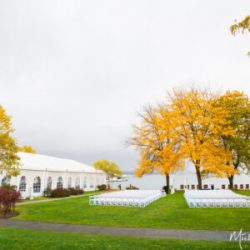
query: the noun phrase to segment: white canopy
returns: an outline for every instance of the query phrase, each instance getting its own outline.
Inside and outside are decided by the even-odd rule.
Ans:
[[[21,159],[21,163],[19,167],[22,170],[36,170],[62,172],[68,171],[69,172],[75,172],[80,173],[78,172],[87,173],[103,173],[102,171],[98,170],[97,170],[93,167],[73,160],[54,157],[38,154],[33,154],[29,153],[19,152],[18,155]]]

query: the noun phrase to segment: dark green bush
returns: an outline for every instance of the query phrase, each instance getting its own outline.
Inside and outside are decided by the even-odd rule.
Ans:
[[[100,184],[102,185],[97,185],[98,190],[101,191],[102,191],[107,189],[107,185],[105,184]]]
[[[84,193],[84,190],[72,188],[67,189],[69,190],[71,196],[72,195],[80,195]]]
[[[70,191],[67,189],[53,189],[55,190],[51,190],[50,195],[50,197],[57,198],[62,197],[66,197],[70,196]]]
[[[131,186],[125,188],[128,190],[139,190],[139,188],[135,186],[129,185]]]
[[[44,190],[43,195],[45,197],[50,197],[51,196],[51,192],[52,190],[48,188]]]
[[[5,184],[2,184],[1,188],[4,189],[11,190],[15,190],[16,188],[16,186],[14,185],[12,185],[4,183]]]

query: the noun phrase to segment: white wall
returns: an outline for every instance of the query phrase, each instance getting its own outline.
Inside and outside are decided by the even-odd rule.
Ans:
[[[192,185],[195,185],[195,189],[197,189],[198,182],[195,174],[181,175],[177,175],[174,174],[170,175],[170,185],[174,186],[175,190],[180,190],[182,185],[186,186],[186,188],[192,189]],[[205,184],[206,186],[207,184],[207,188],[211,189],[211,185],[214,185],[215,190],[216,189],[222,189],[222,185],[225,185],[225,189],[228,189],[229,182],[227,178],[218,178],[213,177],[209,178],[206,178],[202,180],[203,189]],[[247,189],[247,185],[249,185],[250,187],[250,176],[242,174],[240,175],[235,175],[234,180],[234,185],[237,185],[237,189],[241,189],[239,185],[243,185],[243,189]]]
[[[63,187],[68,189],[68,180],[70,176],[72,180],[71,183],[71,187],[75,187],[77,177],[81,178],[80,179],[80,188],[86,191],[91,191],[97,189],[97,185],[106,184],[106,178],[105,174],[101,173],[90,173],[60,172],[46,171],[24,170],[20,170],[20,175],[16,177],[12,177],[9,184],[17,186],[18,191],[21,177],[24,176],[26,177],[26,192],[21,192],[22,198],[33,196],[33,197],[42,196],[44,191],[47,187],[47,182],[49,177],[52,176],[52,189],[55,189],[57,186],[57,181],[59,177],[63,177]],[[40,192],[34,193],[33,190],[33,186],[34,180],[38,175],[41,179],[41,187]],[[84,177],[87,181],[86,186],[84,189]],[[3,173],[0,177],[0,183],[4,177]],[[93,181],[91,184],[91,179]],[[99,184],[98,183],[99,180]]]

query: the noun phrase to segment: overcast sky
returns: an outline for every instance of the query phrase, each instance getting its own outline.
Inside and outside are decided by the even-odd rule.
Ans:
[[[250,13],[250,1],[242,0],[193,0],[131,1],[75,0],[61,1],[46,0],[40,1],[0,0],[0,103],[13,118],[13,124],[16,130],[15,134],[20,145],[27,144],[32,145],[39,153],[74,159],[90,164],[95,160],[105,158],[116,162],[124,169],[133,169],[136,165],[137,154],[133,149],[125,147],[125,141],[132,133],[131,124],[138,122],[137,113],[145,104],[157,102],[163,99],[167,91],[175,87],[185,87],[194,84],[201,87],[209,87],[217,92],[229,89],[238,89],[250,94],[250,59],[245,55],[250,49],[250,34],[233,37],[229,31],[229,27],[236,19],[240,20]]]

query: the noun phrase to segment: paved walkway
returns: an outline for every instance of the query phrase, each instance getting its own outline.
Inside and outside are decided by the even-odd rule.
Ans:
[[[33,200],[29,201],[17,202],[16,204],[17,206],[24,205],[39,203],[49,202],[54,201],[60,200],[69,199],[80,197],[88,196],[97,194],[95,193],[91,193],[89,194],[77,195],[73,196],[58,198],[50,198],[42,200]]]
[[[194,240],[211,240],[215,241],[218,240],[225,241],[229,241],[232,231],[221,231],[199,230],[185,230],[163,229],[141,228],[113,227],[105,226],[78,225],[57,223],[37,222],[29,221],[0,219],[0,228],[16,228],[38,230],[42,230],[58,232],[68,232],[75,233],[92,234],[99,235],[122,236],[134,237],[153,238],[171,239]],[[245,233],[250,233],[249,231]]]

